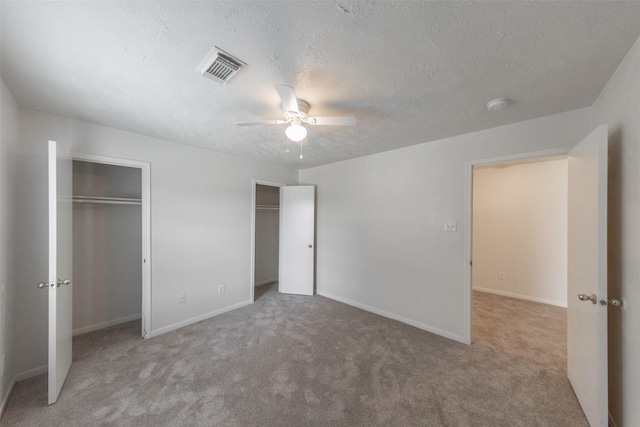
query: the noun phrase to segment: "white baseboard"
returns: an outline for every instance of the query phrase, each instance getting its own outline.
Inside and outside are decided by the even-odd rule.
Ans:
[[[8,403],[8,401],[12,393],[16,383],[17,382],[16,377],[14,377],[2,401],[2,403],[0,407],[0,421],[2,418],[3,413],[4,415],[4,411]]]
[[[502,291],[491,289],[479,287],[473,287],[473,291],[483,292],[503,296],[519,299],[556,306],[566,308],[567,304],[566,302],[550,300],[524,295]]]
[[[316,291],[317,294],[361,309],[385,317],[407,324],[426,331],[467,345],[468,341],[465,338],[459,335],[415,321],[383,310],[372,307],[338,296],[322,291]]]
[[[37,376],[48,372],[48,365],[44,365],[21,373],[18,373],[15,378],[15,381],[18,382]]]
[[[150,332],[150,337],[158,336],[163,334],[203,320],[243,307],[253,303],[249,300],[230,306],[199,316],[189,319],[167,326],[161,328]]]
[[[271,279],[264,280],[256,282],[255,283],[255,287],[268,284],[273,283],[278,281],[278,278],[273,278]]]
[[[135,320],[141,319],[141,313],[140,313],[101,323],[80,328],[73,330],[72,335],[75,336],[98,330]]]

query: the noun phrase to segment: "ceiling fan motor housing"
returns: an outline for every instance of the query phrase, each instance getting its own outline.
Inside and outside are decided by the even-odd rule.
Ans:
[[[296,99],[298,106],[298,111],[284,111],[284,114],[285,119],[299,118],[303,121],[306,121],[310,107],[309,103],[303,100]],[[284,104],[282,109],[284,110]]]

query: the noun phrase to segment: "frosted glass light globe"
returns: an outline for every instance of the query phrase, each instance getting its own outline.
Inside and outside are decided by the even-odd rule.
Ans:
[[[298,142],[302,140],[306,137],[307,133],[306,128],[298,124],[292,124],[286,128],[285,132],[287,137],[294,142]]]

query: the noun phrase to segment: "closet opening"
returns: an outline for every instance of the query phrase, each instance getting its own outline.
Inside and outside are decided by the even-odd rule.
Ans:
[[[149,165],[143,163],[85,156],[73,156],[73,314],[72,327],[74,336],[129,322],[141,322],[135,328],[145,338],[150,336],[149,235]]]
[[[266,181],[253,180],[252,240],[252,250],[251,257],[252,261],[251,278],[251,302],[255,301],[268,290],[277,285],[279,273],[279,252],[280,188],[283,184]]]

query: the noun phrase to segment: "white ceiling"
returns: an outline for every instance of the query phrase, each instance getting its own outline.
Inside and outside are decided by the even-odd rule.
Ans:
[[[324,164],[583,107],[591,105],[635,40],[640,36],[640,2],[530,1],[481,2],[345,1],[118,2],[25,2],[1,1],[1,76],[21,106],[247,158],[300,168]],[[311,115],[354,115],[359,120],[355,127],[310,127],[302,161],[295,144],[285,137],[283,127],[236,127],[233,122],[282,118],[274,83],[292,84],[298,96],[311,104]],[[194,70],[214,44],[249,64],[237,77],[224,87],[201,76]],[[507,109],[492,113],[486,111],[485,103],[496,96],[508,96],[514,101]]]

